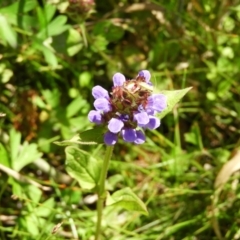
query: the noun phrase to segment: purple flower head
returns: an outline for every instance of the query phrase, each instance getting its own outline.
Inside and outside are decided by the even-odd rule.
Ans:
[[[161,94],[153,94],[153,86],[150,81],[151,75],[148,70],[143,70],[138,73],[137,77],[131,80],[127,80],[123,74],[119,73],[114,74],[113,79],[113,85],[112,92],[109,94],[105,89],[100,86],[95,86],[92,90],[92,94],[95,99],[94,104],[95,110],[91,110],[88,115],[88,119],[92,122],[98,124],[102,124],[106,127],[107,131],[104,136],[104,142],[108,145],[115,145],[120,136],[126,142],[141,144],[145,142],[146,138],[144,132],[147,129],[155,129],[160,126],[160,120],[155,115],[158,113],[163,111],[167,106],[167,99],[165,95]]]

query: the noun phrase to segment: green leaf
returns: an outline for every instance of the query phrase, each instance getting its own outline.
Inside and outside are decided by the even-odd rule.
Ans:
[[[31,163],[41,156],[42,154],[38,152],[37,147],[38,147],[37,144],[34,143],[30,144],[28,142],[24,142],[22,146],[21,143],[21,134],[13,129],[11,129],[10,132],[10,148],[11,150],[10,154],[11,158],[11,166],[15,171],[19,171],[24,167],[30,163]]]
[[[39,204],[42,195],[42,191],[37,187],[32,185],[27,185],[23,187],[25,188],[24,189],[25,197],[32,200],[33,202],[37,204],[38,202]],[[34,207],[30,204],[33,208],[35,211],[35,207]]]
[[[92,129],[82,132],[78,135],[75,135],[74,137],[69,140],[59,141],[55,141],[54,144],[61,146],[75,146],[76,144],[85,145],[89,145],[102,144],[103,142],[103,136],[105,127],[97,126]]]
[[[4,15],[4,16],[7,20],[9,24],[11,24],[15,26],[17,26],[18,30],[20,28],[27,30],[31,30],[32,32],[32,27],[36,28],[36,20],[35,16],[31,16],[24,14],[37,7],[37,1],[29,0],[19,0],[14,3],[3,8],[0,8],[0,13]],[[30,35],[33,33],[29,32],[28,34]],[[26,33],[25,31],[24,35]]]
[[[147,215],[149,214],[145,205],[130,188],[127,187],[127,188],[122,189],[117,191],[112,194],[112,196],[108,195],[106,203],[107,206],[112,206],[121,207],[127,210],[140,212],[141,213]]]
[[[39,227],[41,218],[37,218],[34,213],[31,214],[26,216],[20,221],[24,222],[22,223],[27,231],[29,233],[33,236],[35,236],[34,240],[35,239],[36,239],[39,234]]]
[[[46,61],[49,65],[53,67],[57,67],[58,63],[57,57],[56,56],[51,50],[44,46],[43,45],[41,49],[42,51]]]
[[[3,164],[5,166],[10,167],[9,158],[8,154],[6,150],[2,144],[0,142],[0,164]]]
[[[45,4],[45,6],[44,13],[46,14],[46,18],[47,22],[50,22],[56,12],[57,9],[55,8],[57,7],[51,4]]]
[[[118,26],[114,25],[111,21],[105,20],[106,21],[101,21],[95,24],[93,30],[94,35],[98,35],[103,36],[108,40],[106,41],[112,42],[116,41],[122,38],[124,34],[124,30]]]
[[[48,217],[51,213],[53,211],[52,209],[54,208],[54,204],[55,204],[54,198],[50,198],[48,199],[38,207],[34,209],[34,214],[35,214],[39,217]]]
[[[47,104],[49,104],[51,108],[56,108],[58,107],[60,103],[61,93],[58,91],[60,90],[56,88],[52,90],[47,89],[42,91],[42,93],[44,97],[45,101],[46,99]]]
[[[98,161],[87,153],[75,147],[70,146],[65,149],[66,157],[66,169],[69,175],[78,181],[80,185],[83,189],[92,189],[97,185],[99,178],[101,169],[100,168],[100,163],[102,163]]]
[[[7,6],[3,8],[1,8],[1,13],[5,14],[3,15],[12,14],[16,15],[19,14],[26,13],[30,11],[35,8],[36,8],[37,4],[37,2],[32,0],[19,0],[21,1],[17,1],[12,4]]]
[[[82,88],[85,87],[89,88],[93,87],[91,85],[92,78],[93,76],[91,72],[89,71],[84,71],[80,73],[78,81],[79,82],[79,86]]]
[[[83,47],[83,43],[82,38],[79,32],[80,31],[74,30],[76,29],[71,28],[68,33],[69,33],[67,38],[66,40],[67,48],[67,52],[69,56],[72,56],[79,52]]]
[[[162,112],[158,114],[157,113],[157,117],[159,117],[161,119],[170,112],[171,112],[174,107],[184,96],[192,87],[191,87],[180,90],[168,91],[161,91],[160,93],[164,94],[167,98],[167,108]]]
[[[42,52],[46,61],[49,65],[53,67],[57,67],[58,63],[57,57],[54,52],[54,51],[51,47],[51,43],[52,39],[50,38],[42,43],[40,40],[36,39],[35,38],[34,47]]]
[[[16,48],[17,46],[17,35],[15,31],[14,31],[9,23],[5,17],[1,14],[0,15],[0,37],[8,43],[12,48]]]
[[[77,114],[82,107],[83,107],[81,103],[83,100],[81,96],[80,96],[76,98],[67,106],[66,111],[67,118],[70,118]]]
[[[95,36],[91,45],[90,46],[91,48],[94,52],[105,51],[107,47],[108,43],[107,39],[103,36],[102,35],[99,35]]]
[[[19,151],[19,147],[21,143],[21,133],[16,131],[16,130],[12,128],[10,131],[10,145],[11,153],[10,151],[11,161],[14,161],[12,160],[17,159],[17,156]]]
[[[180,229],[183,229],[185,227],[189,227],[194,226],[192,225],[200,220],[197,218],[193,219],[192,219],[184,221],[179,223],[175,223],[174,225],[166,227],[165,231],[164,232],[164,236],[166,237],[170,236],[169,237],[175,233],[180,231]]]
[[[92,129],[88,130],[85,131],[80,133],[80,137],[82,142],[89,142],[97,144],[101,144],[104,143],[103,140],[103,138],[105,127],[99,126],[97,126]]]
[[[65,24],[67,21],[67,17],[62,15],[60,15],[52,20],[46,27],[41,29],[41,30],[37,35],[38,38],[41,39],[45,39],[47,37],[54,36],[58,35],[62,33],[70,28],[70,25],[65,25]]]
[[[38,152],[37,148],[38,148],[37,144],[34,143],[30,144],[28,142],[24,142],[22,146],[21,145],[21,150],[20,150],[18,155],[17,158],[13,159],[12,160],[12,166],[14,170],[19,171],[24,167],[29,164],[33,162],[39,158],[40,158],[42,154]]]
[[[83,143],[82,143],[80,138],[79,135],[77,135],[73,136],[70,140],[58,141],[52,142],[55,144],[59,146],[76,146],[76,144],[85,144]]]
[[[15,195],[21,198],[26,196],[24,194],[23,192],[24,188],[20,185],[20,182],[19,182],[13,178],[11,176],[8,180],[8,182],[12,187],[12,191],[13,195]]]
[[[79,30],[78,30],[71,28],[66,31],[58,35],[54,36],[53,37],[53,41],[51,45],[55,50],[56,52],[66,54],[70,56],[74,56],[76,54],[82,49],[84,45],[82,35],[81,37],[82,31],[80,34]]]

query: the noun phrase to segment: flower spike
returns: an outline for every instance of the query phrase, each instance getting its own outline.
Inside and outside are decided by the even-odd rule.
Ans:
[[[109,95],[108,91],[100,86],[95,86],[92,90],[92,94],[95,99],[94,104],[95,110],[91,110],[88,115],[88,120],[96,124],[102,124],[106,126],[108,130],[104,136],[104,140],[105,144],[110,145],[116,144],[118,137],[122,137],[124,141],[137,144],[141,144],[145,142],[146,138],[143,130],[148,129],[152,130],[160,126],[160,119],[155,116],[158,113],[162,112],[167,106],[167,100],[165,95],[161,94],[153,94],[153,85],[150,80],[151,76],[150,72],[147,70],[142,70],[138,73],[137,77],[131,80],[126,80],[125,76],[121,73],[114,74],[112,91]]]

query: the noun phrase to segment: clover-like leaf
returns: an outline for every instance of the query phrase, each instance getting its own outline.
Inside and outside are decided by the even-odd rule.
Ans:
[[[65,149],[66,157],[66,169],[69,175],[78,181],[80,185],[83,189],[92,189],[97,185],[99,178],[101,169],[99,164],[102,162],[98,161],[87,153],[75,147],[70,146]]]
[[[108,195],[106,203],[107,206],[121,207],[127,210],[132,211],[136,211],[141,213],[147,215],[148,213],[147,209],[145,205],[132,190],[128,187],[123,189],[122,189],[115,192],[110,196],[111,195]]]

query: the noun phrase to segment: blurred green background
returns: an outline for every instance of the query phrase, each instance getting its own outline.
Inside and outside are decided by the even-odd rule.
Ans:
[[[66,174],[64,165],[65,157],[63,148],[53,144],[54,141],[62,141],[70,138],[77,133],[92,127],[87,118],[87,114],[92,107],[93,99],[91,92],[93,85],[101,85],[110,91],[112,83],[112,75],[116,72],[121,72],[129,79],[135,77],[139,70],[146,69],[151,72],[156,91],[179,89],[192,86],[191,90],[169,115],[164,118],[160,128],[147,134],[147,142],[140,146],[119,142],[114,151],[113,159],[111,163],[107,187],[110,192],[128,186],[147,204],[149,215],[144,216],[119,209],[114,210],[106,208],[104,212],[103,239],[112,240],[159,240],[163,239],[182,240],[240,239],[240,191],[239,182],[240,156],[239,148],[240,122],[240,0],[171,0],[167,1],[113,0],[0,0],[0,225],[0,239],[40,240],[59,239],[93,239],[96,219],[96,196],[83,190]],[[101,158],[104,153],[104,146],[83,146],[82,148]]]

